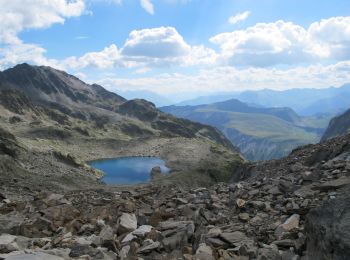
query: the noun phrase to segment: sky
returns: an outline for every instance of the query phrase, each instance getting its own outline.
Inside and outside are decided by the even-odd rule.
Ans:
[[[151,91],[172,100],[179,100],[228,91],[256,90],[266,88],[281,90],[292,88],[314,87],[319,88],[334,86],[338,87],[350,81],[350,0],[170,0],[0,0],[0,69],[4,70],[17,64],[25,62],[35,65],[44,65],[67,71],[89,83],[97,83],[116,93]]]

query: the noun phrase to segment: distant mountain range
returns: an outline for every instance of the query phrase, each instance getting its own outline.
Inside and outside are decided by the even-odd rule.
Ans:
[[[322,89],[314,89],[310,88],[298,89],[293,89],[281,91],[266,89],[255,91],[233,92],[219,93],[214,95],[198,97],[198,98],[181,102],[175,105],[181,106],[190,105],[192,106],[197,105],[207,104],[224,101],[230,99],[237,99],[241,101],[255,106],[274,107],[289,107],[296,111],[299,115],[306,116],[322,114],[327,114],[332,115],[344,112],[350,105],[350,84],[346,84],[338,88],[333,87]]]
[[[214,126],[221,130],[231,141],[234,145],[238,146],[245,157],[251,160],[264,160],[283,157],[288,154],[296,147],[304,144],[315,143],[319,141],[328,123],[330,116],[300,117],[295,111],[290,108],[285,107],[275,108],[268,108],[253,106],[242,102],[236,99],[232,99],[225,101],[206,105],[188,106],[169,106],[160,108],[162,111],[184,118]]]

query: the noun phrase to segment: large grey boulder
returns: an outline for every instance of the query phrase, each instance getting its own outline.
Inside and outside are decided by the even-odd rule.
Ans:
[[[320,207],[310,211],[307,218],[305,227],[307,235],[307,252],[310,259],[317,259],[321,260],[326,259],[349,259],[350,253],[350,192],[350,188],[348,187],[343,193],[342,191],[343,196],[329,201]]]
[[[137,219],[135,215],[136,214],[123,213],[119,219],[118,233],[121,234],[122,234],[133,231],[137,228]]]
[[[157,167],[153,167],[150,173],[150,179],[153,181],[162,177],[162,172],[160,166],[155,166]]]

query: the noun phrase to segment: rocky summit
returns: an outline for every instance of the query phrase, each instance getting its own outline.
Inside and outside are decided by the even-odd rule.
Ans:
[[[69,75],[49,68],[22,65],[0,74],[1,99],[0,138],[0,259],[8,260],[110,259],[151,260],[171,259],[198,260],[225,260],[236,259],[279,260],[348,259],[350,252],[350,208],[348,204],[350,193],[350,134],[346,132],[317,144],[300,147],[283,159],[252,163],[245,160],[234,146],[215,128],[174,117],[161,112],[152,104],[144,100],[126,100],[95,85],[88,85]],[[85,164],[90,159],[124,156],[159,156],[171,169],[170,175],[162,175],[158,167],[152,168],[150,183],[125,186],[104,185],[99,180],[103,174]],[[28,89],[36,93],[33,97]]]

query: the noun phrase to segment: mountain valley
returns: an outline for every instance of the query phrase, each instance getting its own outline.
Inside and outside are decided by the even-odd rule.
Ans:
[[[159,108],[163,111],[179,117],[184,118],[214,126],[221,130],[231,142],[237,146],[245,157],[250,160],[267,160],[276,158],[280,158],[287,155],[295,148],[301,145],[318,142],[328,124],[330,118],[326,116],[301,117],[291,109],[286,107],[276,108],[269,108],[252,106],[235,99],[225,101],[206,105],[188,106],[170,106]]]
[[[0,73],[0,259],[47,259],[52,260],[75,259],[135,259],[156,260],[175,259],[194,260],[267,259],[278,260],[345,259],[350,251],[349,226],[350,144],[348,112],[332,120],[321,141],[317,143],[327,122],[322,118],[300,117],[290,108],[265,108],[250,106],[236,100],[195,107],[168,107],[161,110],[199,121],[210,120],[213,126],[182,119],[160,111],[151,103],[143,99],[128,100],[97,85],[90,85],[67,73],[47,67],[22,64]],[[99,181],[103,173],[86,165],[89,160],[125,156],[155,156],[163,159],[171,170],[170,175],[157,177],[150,182],[131,185],[105,185]],[[283,158],[267,161],[252,162],[244,158],[237,147],[215,127],[222,128],[227,137],[229,123],[236,128],[243,129],[256,138],[270,138],[275,142],[284,142],[289,136],[293,141],[293,151]],[[305,144],[311,141],[315,143],[294,148],[300,144]],[[267,134],[274,131],[274,139]]]

